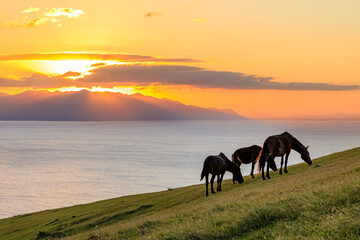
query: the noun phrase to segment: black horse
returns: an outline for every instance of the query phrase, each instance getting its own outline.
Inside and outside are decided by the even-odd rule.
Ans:
[[[287,163],[288,159],[291,149],[292,149],[298,152],[303,160],[311,166],[312,162],[308,151],[308,147],[306,147],[299,141],[288,132],[285,132],[281,134],[268,137],[264,142],[259,162],[259,171],[262,170],[262,177],[265,181],[264,172],[265,162],[274,161],[275,156],[281,156],[281,163],[280,174],[282,174],[282,169],[284,154],[285,156],[285,165],[284,172],[287,173]],[[270,180],[269,169],[269,164],[267,167],[267,172],[266,177]]]
[[[254,177],[253,173],[255,165],[257,161],[262,149],[260,146],[256,145],[252,145],[252,146],[237,149],[232,155],[232,162],[234,162],[240,169],[241,164],[247,164],[252,163],[251,174],[250,174],[253,179]],[[277,171],[276,163],[273,161],[271,162],[270,163],[270,167],[273,171]],[[233,182],[235,185],[235,180],[233,177]]]
[[[240,183],[244,182],[243,181],[243,178],[241,174],[240,170],[237,165],[236,165],[232,162],[221,152],[218,156],[209,156],[204,160],[203,169],[202,169],[200,181],[205,177],[206,179],[206,196],[208,196],[208,177],[210,172],[212,175],[212,177],[210,181],[211,185],[211,191],[214,195],[215,192],[213,188],[213,184],[215,176],[217,175],[217,191],[221,191],[221,185],[225,171],[229,171],[233,173],[234,178]]]

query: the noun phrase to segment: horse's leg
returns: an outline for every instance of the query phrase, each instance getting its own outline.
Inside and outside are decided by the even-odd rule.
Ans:
[[[281,156],[281,165],[279,173],[281,176],[282,172],[282,168],[283,164],[284,156]]]
[[[208,179],[208,175],[210,174],[206,174],[205,179],[206,177],[206,196],[208,196],[208,182],[209,184]]]
[[[269,165],[270,165],[268,161],[267,164],[267,171],[266,176],[269,180],[270,179],[269,172]]]
[[[262,169],[262,176],[263,180],[266,180],[265,175],[264,177],[265,165],[268,161],[270,157],[271,156],[267,156],[265,160],[265,161],[261,167]],[[260,165],[260,162],[259,163]]]
[[[210,181],[211,187],[211,191],[214,195],[215,192],[213,188],[213,185],[214,179],[216,175],[214,174],[213,173],[211,180]]]
[[[269,174],[270,163],[272,160],[273,162],[275,157],[270,157],[269,159],[268,157],[267,166],[267,172],[266,176],[268,179],[272,179],[271,178]]]
[[[225,173],[221,174],[220,179],[220,187],[218,191],[221,191],[222,182],[224,174]]]
[[[220,175],[221,174],[217,175],[217,191],[221,191],[220,186]]]
[[[256,162],[252,162],[251,176],[253,178],[254,178],[253,171],[254,173],[254,169]]]
[[[285,163],[284,172],[287,173],[288,173],[287,166],[288,158],[290,153],[287,153],[285,156]]]
[[[266,160],[263,165],[261,167],[262,172],[262,176],[263,180],[267,180],[266,179],[264,175],[264,171]],[[260,163],[259,162],[259,164],[260,164]]]

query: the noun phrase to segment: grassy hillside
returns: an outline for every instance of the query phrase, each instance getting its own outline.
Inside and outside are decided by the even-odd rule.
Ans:
[[[360,148],[346,151],[315,159],[312,165],[301,164],[289,167],[289,173],[281,175],[277,172],[272,174],[273,179],[264,181],[257,174],[255,180],[245,176],[245,183],[234,185],[229,180],[224,182],[223,191],[206,197],[204,184],[160,192],[123,197],[93,203],[23,215],[0,220],[0,239],[50,239],[54,238],[75,239],[220,239],[359,239],[360,233]],[[199,176],[201,171],[201,166],[199,166]]]

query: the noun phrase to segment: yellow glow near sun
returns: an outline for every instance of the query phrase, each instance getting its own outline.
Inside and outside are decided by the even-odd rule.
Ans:
[[[129,95],[137,93],[136,88],[131,86],[118,86],[111,88],[104,88],[100,86],[92,86],[92,88],[80,87],[73,86],[71,87],[66,87],[48,90],[51,92],[57,91],[66,92],[76,91],[87,90],[93,92],[111,92],[116,93],[116,92]]]
[[[91,70],[97,67],[91,65],[101,63],[105,65],[123,64],[116,61],[112,61],[90,60],[55,60],[57,61],[49,60],[33,60],[35,61],[28,62],[27,66],[34,71],[41,72],[48,75],[60,75],[64,74],[68,72],[77,72],[82,74],[80,76],[72,77],[67,77],[73,79],[83,77],[90,74],[89,70]]]

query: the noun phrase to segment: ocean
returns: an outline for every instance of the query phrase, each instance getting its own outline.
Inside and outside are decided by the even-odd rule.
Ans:
[[[167,189],[202,183],[199,180],[203,162],[208,155],[216,155],[222,152],[230,159],[233,152],[238,148],[256,144],[261,145],[268,136],[288,131],[306,146],[309,145],[310,156],[314,158],[360,146],[360,121],[257,121],[244,120],[240,121],[146,121],[124,122],[62,122],[0,121],[0,219],[25,213],[80,204],[127,195],[167,190]],[[297,152],[292,151],[289,158],[289,165],[303,162]],[[249,175],[251,165],[242,164],[241,169],[243,175]],[[232,178],[232,173],[226,173],[224,179]],[[280,158],[276,158],[276,164],[280,165]]]

